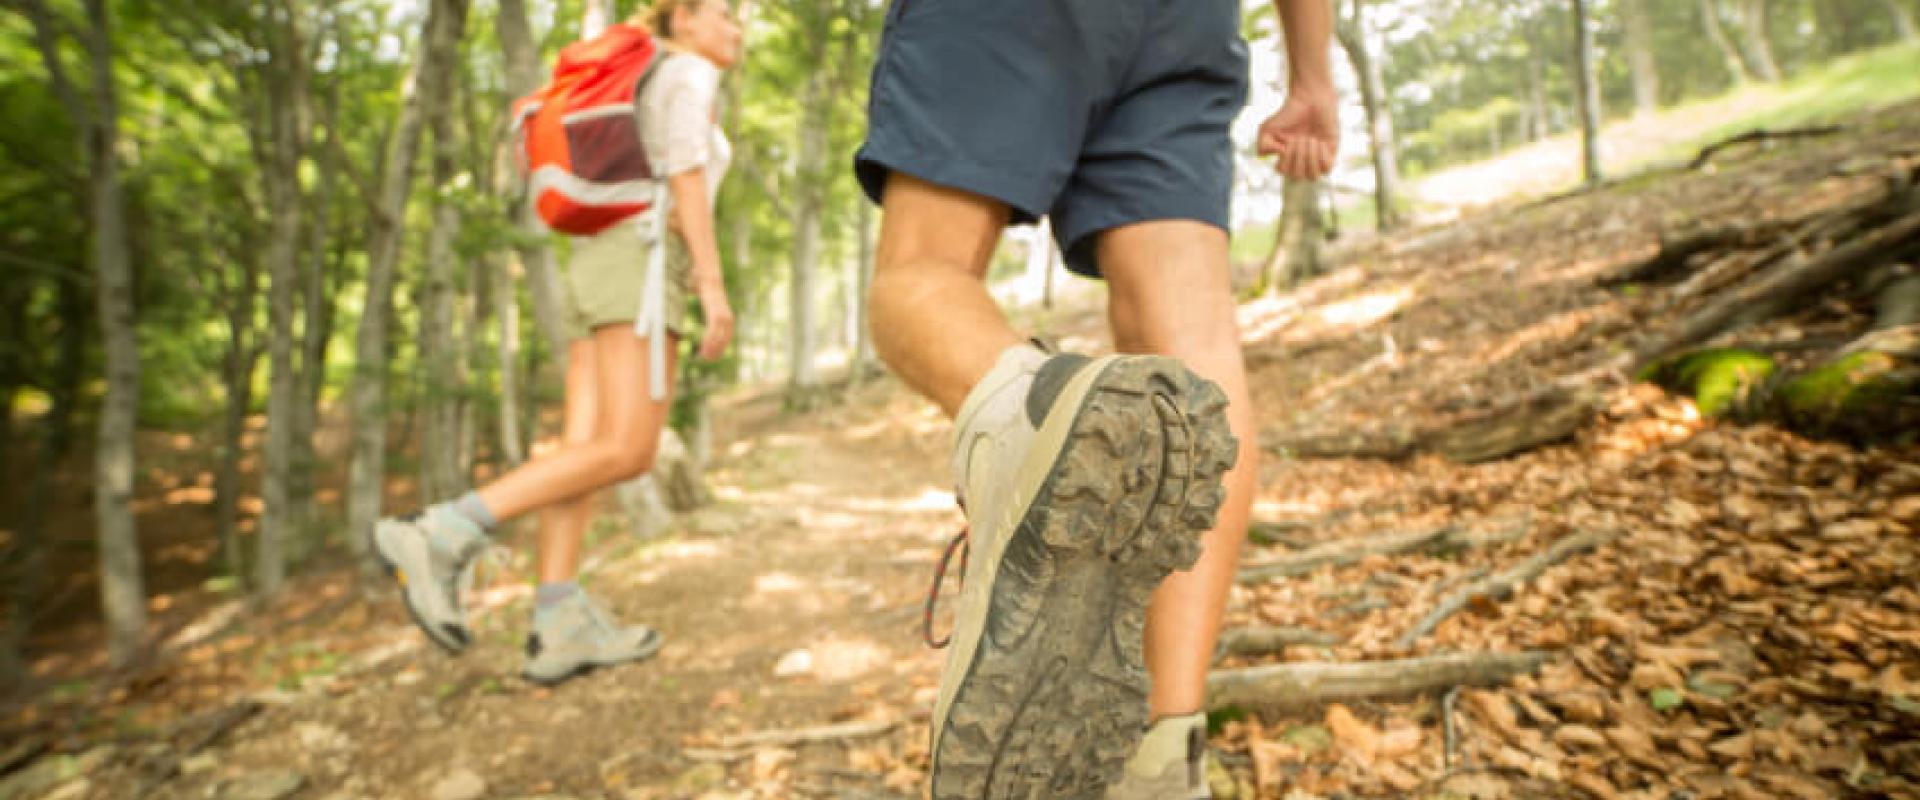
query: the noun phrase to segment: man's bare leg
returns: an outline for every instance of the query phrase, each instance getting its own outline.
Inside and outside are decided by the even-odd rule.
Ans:
[[[1205,534],[1203,555],[1191,571],[1173,573],[1159,586],[1148,609],[1145,658],[1153,680],[1149,706],[1154,719],[1204,710],[1206,679],[1244,537],[1257,475],[1257,434],[1241,351],[1234,299],[1229,281],[1227,233],[1213,226],[1193,221],[1155,221],[1118,228],[1100,235],[1097,257],[1111,290],[1110,317],[1117,350],[1124,352],[1176,356],[1196,373],[1219,384],[1228,396],[1227,419],[1240,444],[1237,464],[1224,478],[1227,494],[1213,529]]]
[[[933,400],[950,418],[956,416],[967,394],[1007,349],[1024,341],[1010,326],[984,285],[984,275],[1009,213],[1005,205],[980,196],[935,185],[895,172],[887,182],[874,276],[869,295],[870,322],[877,354],[908,386]]]

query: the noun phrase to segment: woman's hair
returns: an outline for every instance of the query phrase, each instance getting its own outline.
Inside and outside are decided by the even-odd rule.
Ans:
[[[629,19],[629,23],[640,25],[655,35],[670,39],[674,37],[672,23],[674,12],[682,8],[691,11],[698,10],[707,0],[653,0],[653,2],[638,9]]]

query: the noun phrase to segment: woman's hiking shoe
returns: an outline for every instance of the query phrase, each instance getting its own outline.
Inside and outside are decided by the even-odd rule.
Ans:
[[[1170,571],[1192,567],[1224,496],[1221,477],[1238,457],[1221,390],[1174,359],[1154,356],[1053,356],[1025,347],[1009,351],[970,395],[956,422],[955,468],[970,527],[971,570],[965,570],[953,637],[933,717],[931,793],[935,800],[994,798],[1098,798],[1116,781],[1146,728],[1148,680],[1142,657],[1145,608],[1152,592]]]
[[[527,661],[522,674],[529,681],[543,685],[553,685],[600,667],[644,660],[658,652],[663,637],[647,626],[620,626],[582,590],[551,607],[539,609],[527,643]]]
[[[1186,716],[1164,718],[1153,725],[1142,739],[1138,748],[1127,762],[1120,781],[1108,789],[1105,800],[1208,800],[1212,797],[1208,783],[1206,765],[1206,720],[1204,712]]]
[[[488,539],[476,524],[453,511],[436,507],[411,518],[384,518],[376,524],[372,537],[375,553],[398,582],[410,616],[432,641],[450,652],[461,652],[473,639],[458,597],[462,573],[487,546]]]

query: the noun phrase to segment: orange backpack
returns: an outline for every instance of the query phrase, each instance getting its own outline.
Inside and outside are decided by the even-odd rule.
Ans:
[[[659,188],[638,132],[635,102],[639,89],[662,54],[650,33],[634,25],[612,24],[599,36],[569,45],[561,51],[548,84],[513,103],[512,116],[529,196],[540,218],[555,232],[579,236],[593,235],[652,206]]]

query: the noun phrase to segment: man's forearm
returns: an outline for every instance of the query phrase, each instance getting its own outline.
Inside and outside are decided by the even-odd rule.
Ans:
[[[1333,21],[1331,0],[1274,0],[1276,11],[1281,19],[1285,34],[1289,66],[1289,90],[1296,92],[1331,92],[1333,88],[1329,57]]]

